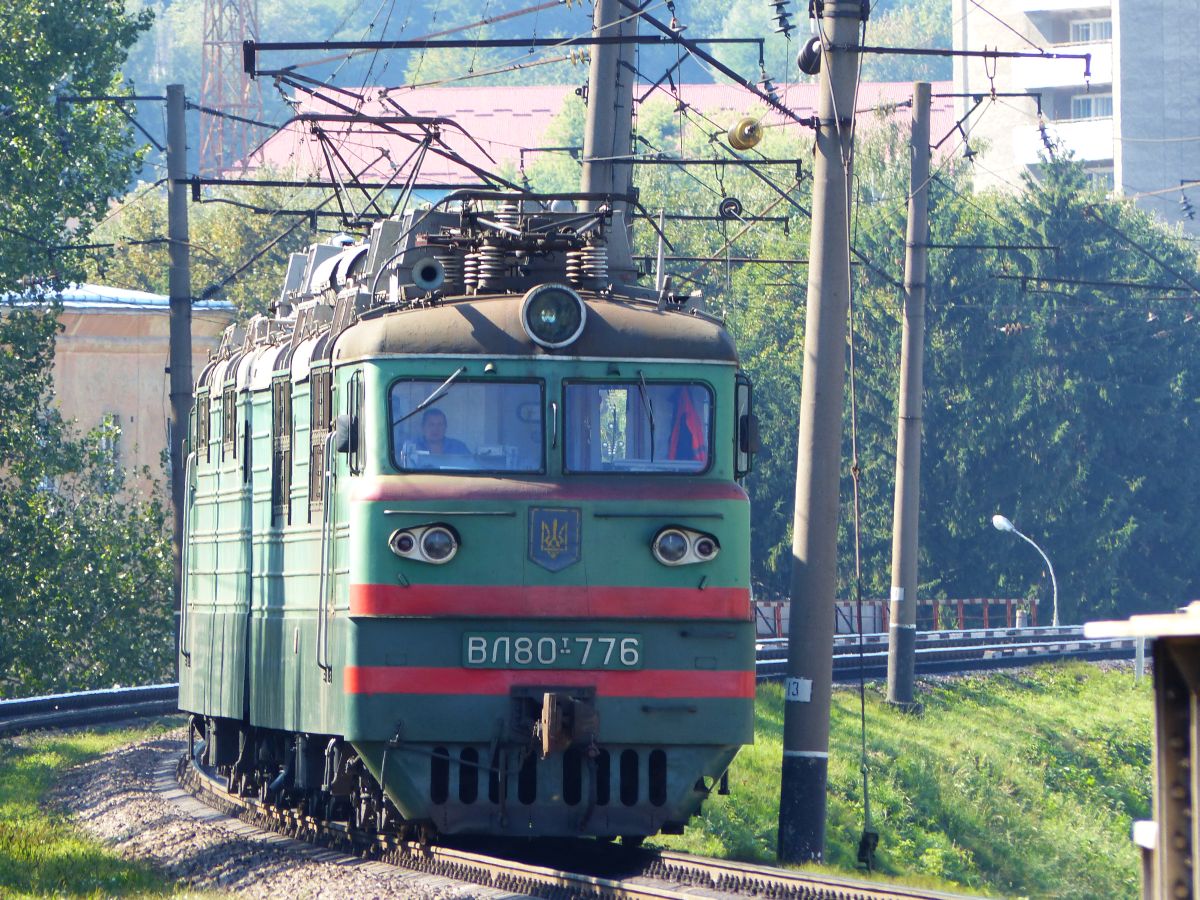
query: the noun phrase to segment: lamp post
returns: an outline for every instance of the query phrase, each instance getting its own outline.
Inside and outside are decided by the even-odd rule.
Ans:
[[[1053,627],[1059,627],[1058,597],[1057,584],[1053,568],[1045,552],[1030,538],[1015,528],[1012,522],[1004,516],[997,514],[992,517],[992,524],[999,531],[1013,533],[1027,542],[1039,553],[1045,562],[1049,571],[1052,583],[1053,601],[1053,618],[1052,623]]]

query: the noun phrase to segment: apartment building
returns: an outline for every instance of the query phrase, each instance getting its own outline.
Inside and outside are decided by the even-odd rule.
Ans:
[[[1180,223],[1189,233],[1200,235],[1200,183],[1187,188],[1187,181],[1200,182],[1200,83],[1195,76],[1195,50],[1200,40],[1200,9],[1194,0],[1147,0],[1140,5],[1114,0],[954,0],[954,46],[958,49],[1090,54],[1090,67],[1075,59],[1009,59],[955,58],[954,90],[970,96],[958,99],[959,115],[966,115],[983,98],[964,124],[977,160],[977,188],[1018,186],[1025,172],[1036,175],[1048,152],[1069,153],[1083,162],[1097,185],[1126,197],[1170,223]]]

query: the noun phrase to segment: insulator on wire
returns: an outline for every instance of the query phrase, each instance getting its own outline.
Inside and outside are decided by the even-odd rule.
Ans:
[[[1038,131],[1041,143],[1053,159],[1055,148],[1053,138],[1049,134],[1046,125],[1045,120],[1039,117],[1038,122]]]
[[[788,0],[771,0],[771,5],[773,8],[773,15],[776,25],[774,31],[789,36],[793,27],[787,9]]]
[[[738,219],[742,218],[743,206],[739,199],[731,196],[723,198],[720,202],[718,209],[719,216],[723,219]]]
[[[814,76],[819,73],[821,65],[821,39],[818,35],[809,38],[800,51],[797,58],[797,65],[804,74]]]
[[[1180,201],[1179,201],[1182,215],[1189,220],[1195,220],[1195,211],[1186,193],[1181,193]]]
[[[730,129],[727,135],[728,142],[735,150],[747,150],[753,148],[762,140],[763,130],[759,120],[753,117],[744,117],[734,124]]]

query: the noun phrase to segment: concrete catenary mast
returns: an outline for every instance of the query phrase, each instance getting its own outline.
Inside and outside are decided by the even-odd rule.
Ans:
[[[625,195],[631,188],[632,164],[627,160],[631,152],[633,90],[636,79],[633,42],[592,45],[589,77],[581,191]],[[613,228],[608,232],[608,267],[615,281],[630,282],[637,276],[632,257],[628,203],[619,201],[614,204]],[[638,14],[623,13],[619,0],[596,0],[592,34],[596,37],[634,37],[637,32]],[[587,201],[584,208],[592,210],[600,206],[602,201]]]
[[[821,860],[824,848],[837,558],[837,532],[845,376],[846,333],[850,284],[849,205],[860,26],[867,7],[858,0],[828,0],[817,4],[821,65],[815,154],[803,372],[799,420],[797,472],[793,532],[793,559],[778,852],[782,861]]]
[[[922,410],[925,285],[927,268],[928,218],[929,145],[931,84],[917,81],[913,94],[909,206],[907,227],[901,362],[901,376],[897,436],[896,481],[894,506],[888,666],[888,702],[907,707],[913,703],[916,623]]]
[[[181,606],[182,577],[183,513],[185,507],[186,477],[185,454],[192,399],[190,242],[189,238],[186,157],[185,96],[183,85],[167,85],[167,162],[169,285],[169,349],[168,364],[171,408],[170,427],[171,492],[173,508],[173,537],[174,593],[177,621]]]

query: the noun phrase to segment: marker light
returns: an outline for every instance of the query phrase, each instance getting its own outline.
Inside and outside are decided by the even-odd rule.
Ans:
[[[543,347],[555,349],[570,345],[581,335],[586,322],[586,307],[581,297],[569,287],[559,284],[543,284],[527,292],[522,305],[521,316],[523,328],[533,342]]]

